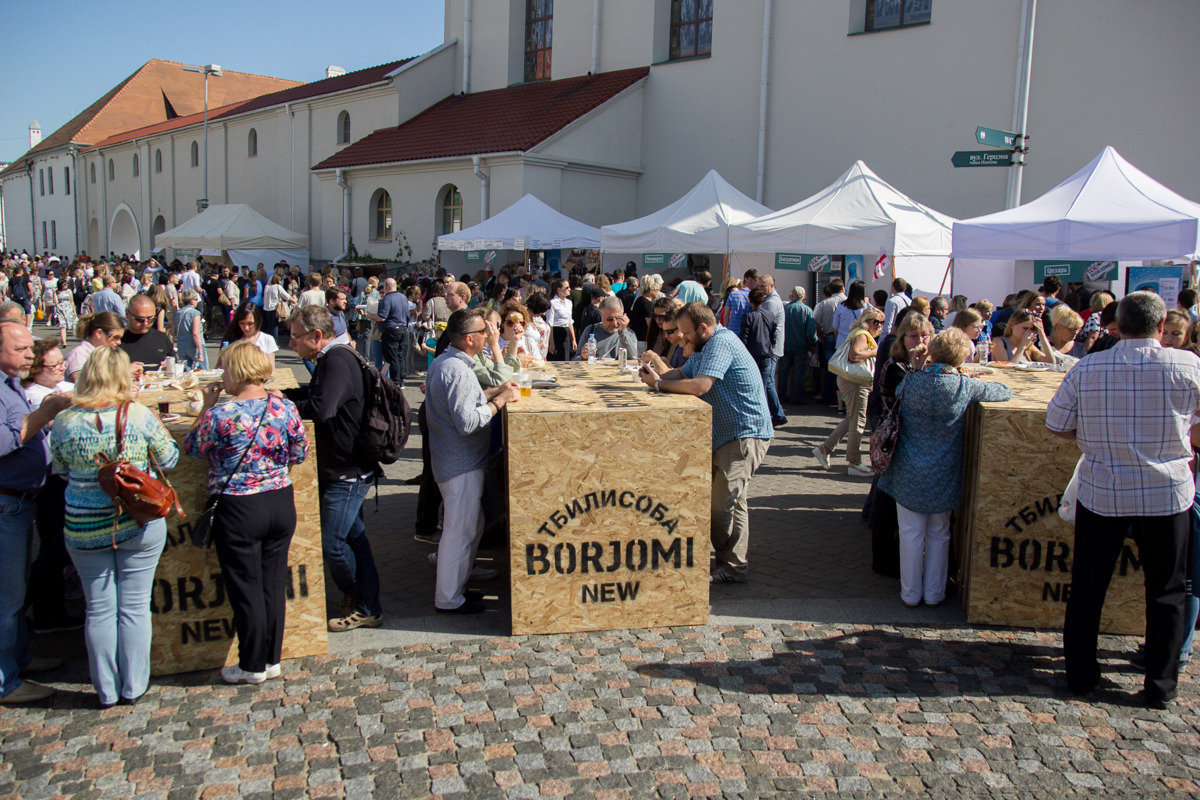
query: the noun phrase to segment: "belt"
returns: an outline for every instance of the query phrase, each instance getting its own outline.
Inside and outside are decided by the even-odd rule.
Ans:
[[[38,495],[39,491],[25,492],[13,489],[2,487],[0,487],[0,495],[18,498],[19,499],[33,499]]]

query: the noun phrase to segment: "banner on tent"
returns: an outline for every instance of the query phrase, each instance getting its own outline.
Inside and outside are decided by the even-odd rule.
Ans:
[[[803,254],[797,253],[775,253],[775,270],[798,270],[829,273],[833,271],[833,259],[828,255]]]
[[[1119,274],[1117,261],[1057,260],[1034,260],[1035,282],[1042,284],[1049,275],[1059,277],[1064,283],[1073,282],[1117,280]]]
[[[683,268],[686,264],[687,253],[644,253],[642,257],[643,270],[674,268]]]
[[[465,252],[466,257],[465,259],[467,264],[483,264],[490,265],[495,263],[497,256],[496,250],[492,249],[490,250],[471,250]]]
[[[849,283],[858,280],[865,280],[864,259],[862,255],[845,255],[846,282]]]
[[[1150,267],[1128,267],[1126,271],[1126,293],[1137,291],[1150,291],[1156,293],[1166,304],[1168,308],[1175,308],[1179,294],[1183,287],[1187,268],[1182,266],[1152,266]]]

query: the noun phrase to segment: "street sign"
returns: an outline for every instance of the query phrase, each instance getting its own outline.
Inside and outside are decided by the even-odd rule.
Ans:
[[[1013,153],[1008,151],[956,151],[952,158],[953,167],[981,167],[1010,166],[1014,163],[1013,158]]]
[[[1018,149],[1022,146],[1017,143],[1018,134],[981,126],[976,127],[976,137],[979,144],[1010,149]]]

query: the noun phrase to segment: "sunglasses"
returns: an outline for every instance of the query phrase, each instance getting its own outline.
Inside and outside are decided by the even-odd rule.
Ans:
[[[668,335],[676,333],[679,329],[677,327],[673,328],[669,328],[663,327],[662,330],[663,333]]]

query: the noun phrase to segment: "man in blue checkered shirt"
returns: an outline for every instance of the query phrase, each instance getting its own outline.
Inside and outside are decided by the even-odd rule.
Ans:
[[[682,367],[660,375],[649,365],[644,366],[640,374],[644,383],[658,391],[695,395],[712,406],[712,464],[711,541],[715,553],[710,572],[711,583],[732,583],[744,581],[748,570],[748,485],[751,477],[764,459],[773,431],[760,370],[736,334],[717,323],[712,311],[704,303],[692,302],[683,306],[676,314],[677,330],[693,348],[694,354]]]

